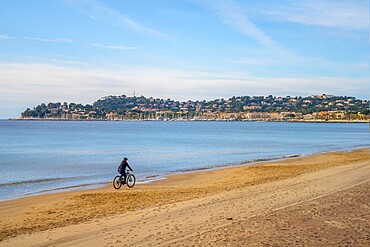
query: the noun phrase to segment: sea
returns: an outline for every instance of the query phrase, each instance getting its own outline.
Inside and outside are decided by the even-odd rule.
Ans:
[[[280,122],[242,122],[190,121],[186,122],[168,121],[24,121],[0,120],[0,201],[53,192],[100,187],[110,183],[117,174],[117,168],[123,158],[127,157],[137,179],[137,183],[148,183],[154,180],[163,179],[166,175],[204,169],[212,169],[253,163],[259,161],[275,160],[331,151],[348,151],[355,148],[370,147],[370,138],[369,125],[365,123],[324,123]]]

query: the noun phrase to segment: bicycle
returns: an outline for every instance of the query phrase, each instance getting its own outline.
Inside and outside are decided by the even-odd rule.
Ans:
[[[129,172],[129,170],[127,170],[126,173],[126,181],[123,181],[124,179],[123,175],[117,175],[113,180],[113,187],[116,189],[120,189],[123,184],[128,184],[126,185],[130,188],[134,187],[135,183],[136,183],[136,179],[134,175]]]

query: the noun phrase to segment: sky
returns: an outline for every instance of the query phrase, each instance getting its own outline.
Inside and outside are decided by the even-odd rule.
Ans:
[[[309,96],[323,93],[369,99],[369,5],[368,0],[201,0],[72,0],[0,0],[0,118],[18,117],[27,107],[31,108],[43,102],[73,102],[86,104],[108,95],[141,96],[182,100],[204,100],[246,95]]]

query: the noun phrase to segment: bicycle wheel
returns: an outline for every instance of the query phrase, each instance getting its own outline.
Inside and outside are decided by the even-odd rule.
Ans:
[[[127,185],[130,189],[131,188],[135,185],[136,181],[136,179],[134,175],[133,174],[129,174],[127,177]]]
[[[116,189],[120,189],[122,185],[121,180],[121,176],[116,176],[113,180],[113,187]]]

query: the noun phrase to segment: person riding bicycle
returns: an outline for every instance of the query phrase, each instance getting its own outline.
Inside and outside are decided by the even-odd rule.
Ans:
[[[120,164],[118,168],[118,172],[124,177],[124,183],[126,182],[126,178],[127,176],[126,172],[126,168],[129,168],[131,172],[132,171],[134,170],[130,167],[130,166],[127,161],[128,161],[128,158],[125,157]]]

